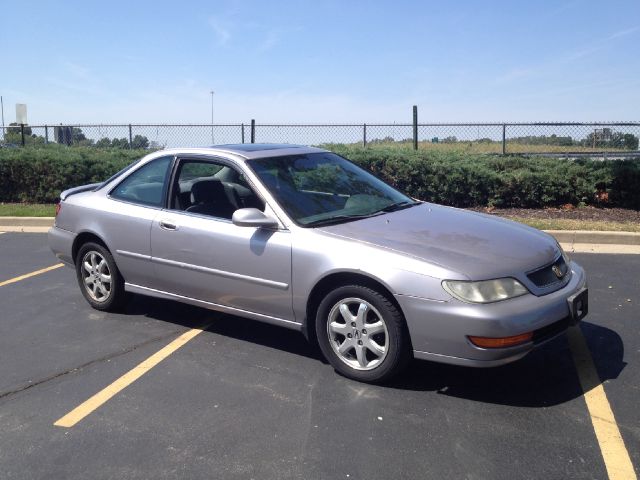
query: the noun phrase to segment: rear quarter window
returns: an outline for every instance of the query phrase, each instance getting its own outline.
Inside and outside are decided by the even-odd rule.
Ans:
[[[139,168],[128,176],[111,191],[111,197],[129,202],[150,206],[163,207],[167,183],[172,157],[161,157],[150,162]]]

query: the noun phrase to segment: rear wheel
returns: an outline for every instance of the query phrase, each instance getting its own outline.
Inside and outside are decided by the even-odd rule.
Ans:
[[[123,303],[125,299],[124,282],[110,252],[103,246],[97,243],[89,242],[81,247],[76,258],[76,270],[78,283],[85,298],[93,308],[105,311],[117,310]]]
[[[338,288],[327,295],[318,308],[316,320],[316,333],[321,350],[333,367],[345,376],[361,381],[374,383],[386,381],[401,371],[406,365],[410,357],[409,338],[401,312],[387,297],[376,291],[364,286],[352,285]]]

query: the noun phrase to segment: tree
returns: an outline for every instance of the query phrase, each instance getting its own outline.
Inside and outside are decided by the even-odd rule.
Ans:
[[[623,147],[624,148],[630,150],[638,150],[639,142],[639,138],[636,136],[632,134],[624,134],[622,139]]]
[[[111,147],[111,141],[109,138],[105,137],[103,137],[95,143],[95,146],[99,148],[107,148]]]
[[[638,150],[639,141],[638,137],[630,133],[625,133],[613,131],[609,128],[604,128],[602,129],[596,129],[588,135],[581,143],[585,146],[599,148],[613,148],[631,150]]]
[[[72,143],[75,144],[87,140],[86,136],[84,134],[80,128],[76,127],[72,127],[71,132]]]
[[[128,149],[130,145],[127,139],[125,138],[118,139],[118,138],[109,139],[108,137],[103,137],[93,144],[95,146],[99,148],[109,148]],[[147,137],[141,135],[137,135],[132,139],[131,148],[136,149],[149,149],[150,143]]]
[[[94,140],[87,138],[80,128],[76,127],[72,127],[71,130],[72,144],[78,146],[94,146]]]
[[[149,141],[147,137],[141,135],[137,135],[133,138],[132,143],[132,145],[131,145],[133,149],[147,149],[149,146]]]
[[[21,135],[21,125],[15,122],[12,122],[6,127],[5,132],[7,134],[16,134]],[[25,124],[24,128],[24,132],[25,136],[31,136],[32,134],[32,128]]]
[[[129,148],[129,143],[127,139],[126,138],[122,138],[120,139],[114,138],[111,143],[111,147],[114,148],[123,148],[121,149]]]
[[[4,138],[3,142],[7,144],[22,144],[22,139],[21,126],[14,122],[9,124],[9,126],[5,127],[4,134]],[[24,129],[24,137],[25,145],[44,144],[44,138],[33,133],[32,128],[25,124]],[[2,140],[1,136],[0,140]]]

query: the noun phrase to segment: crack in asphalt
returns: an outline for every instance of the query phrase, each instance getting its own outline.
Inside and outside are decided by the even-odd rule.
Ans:
[[[64,371],[56,373],[44,378],[15,389],[0,393],[0,400],[25,391],[71,373],[82,371],[84,369],[95,364],[101,363],[130,353],[140,348],[172,337],[182,332],[182,330],[177,330],[165,335],[152,338],[123,350],[95,359]]]

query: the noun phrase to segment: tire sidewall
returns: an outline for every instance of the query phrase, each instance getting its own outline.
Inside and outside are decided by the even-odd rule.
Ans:
[[[392,302],[380,293],[367,287],[355,285],[350,285],[337,288],[326,295],[319,305],[316,316],[316,334],[320,348],[325,357],[338,372],[352,379],[369,383],[379,383],[387,380],[396,374],[405,366],[407,359],[408,336],[402,315]],[[327,331],[330,310],[341,300],[350,297],[355,297],[363,299],[375,307],[382,316],[386,325],[388,334],[387,343],[388,352],[383,362],[372,370],[357,370],[349,366],[338,357],[331,346]]]

